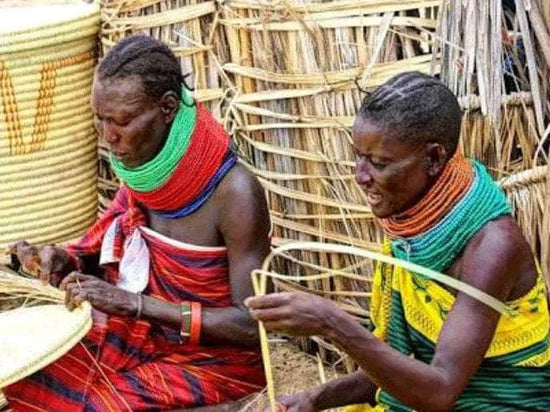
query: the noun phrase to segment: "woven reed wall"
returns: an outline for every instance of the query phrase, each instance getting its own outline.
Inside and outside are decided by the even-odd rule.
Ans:
[[[224,2],[221,24],[226,28],[232,61],[223,68],[233,75],[236,93],[230,104],[233,123],[229,125],[244,160],[261,180],[268,194],[276,243],[290,239],[328,241],[370,247],[381,238],[363,194],[354,181],[354,157],[351,141],[351,125],[363,97],[357,86],[373,88],[403,70],[418,70],[429,73],[432,61],[431,46],[424,31],[432,32],[436,29],[435,9],[438,2],[389,1],[298,2],[262,5],[256,1],[235,1]],[[302,259],[316,265],[338,267],[355,264],[346,257],[304,252]]]
[[[59,242],[80,235],[95,219],[97,212],[97,146],[89,103],[92,78],[95,59],[94,53],[100,20],[99,9],[91,5],[63,5],[58,7],[51,22],[44,13],[51,12],[52,8],[39,9],[33,12],[16,9],[0,9],[1,22],[0,29],[0,174],[2,178],[0,193],[0,248],[21,238],[33,243]]]
[[[498,17],[504,14],[497,0],[482,2],[444,2],[444,9],[438,8],[440,1],[386,0],[258,2],[253,0],[229,0],[222,3],[202,2],[192,5],[183,1],[134,0],[130,2],[104,1],[102,42],[105,51],[117,40],[128,34],[142,31],[168,42],[182,59],[182,68],[198,72],[198,88],[212,87],[227,98],[218,115],[234,138],[243,161],[258,177],[266,188],[274,229],[274,244],[291,240],[316,240],[371,247],[382,238],[363,196],[353,180],[354,158],[351,143],[351,126],[363,96],[358,86],[370,90],[401,71],[410,70],[438,73],[457,95],[464,110],[461,146],[466,155],[478,158],[488,165],[497,179],[537,167],[542,161],[536,156],[544,123],[543,84],[539,74],[531,85],[529,64],[536,67],[538,61],[525,45],[526,61],[517,57],[517,42],[509,43],[501,34],[503,26]],[[358,263],[346,257],[305,253],[295,258],[322,267],[346,267]],[[117,187],[105,163],[100,178],[102,187],[107,188],[105,206]],[[533,40],[519,9],[515,22],[516,39]],[[542,232],[532,235],[530,227],[545,228],[541,224],[523,219],[520,223],[530,240],[542,237]],[[512,80],[502,62],[507,58],[517,66]],[[185,42],[182,32],[196,34],[193,46]],[[540,257],[541,243],[533,246]]]

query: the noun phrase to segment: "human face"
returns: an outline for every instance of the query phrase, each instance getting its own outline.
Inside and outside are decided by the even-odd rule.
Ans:
[[[108,149],[114,156],[118,160],[127,167],[134,168],[152,160],[160,151],[166,139],[171,118],[167,118],[161,104],[150,97],[144,91],[141,79],[137,76],[130,76],[113,80],[108,79],[100,80],[96,77],[93,87],[91,104],[96,128],[101,136],[108,145]]]
[[[433,144],[410,144],[398,139],[395,134],[379,126],[371,121],[358,118],[355,123],[353,133],[353,144],[357,156],[355,177],[357,182],[366,195],[368,204],[370,205],[375,216],[379,218],[386,218],[405,211],[416,203],[427,191],[441,169],[433,164],[431,156],[440,154],[441,145],[434,151]]]

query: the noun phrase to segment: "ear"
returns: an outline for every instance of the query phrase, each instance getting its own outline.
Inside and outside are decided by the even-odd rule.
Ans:
[[[175,117],[178,111],[179,107],[179,99],[177,95],[174,91],[167,91],[161,98],[159,102],[160,109],[164,116],[165,124],[171,124]]]
[[[443,169],[446,163],[447,159],[447,152],[445,148],[442,144],[438,143],[428,143],[426,147],[426,156],[427,160],[428,174],[432,177],[439,175]]]

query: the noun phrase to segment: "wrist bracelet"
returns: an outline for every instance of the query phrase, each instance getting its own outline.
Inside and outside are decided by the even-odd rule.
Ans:
[[[198,345],[200,341],[200,337],[202,322],[202,305],[198,302],[191,302],[191,322],[189,343],[192,345]]]
[[[180,340],[182,344],[186,343],[190,338],[191,318],[191,306],[189,302],[185,302],[181,304],[181,319],[180,336]]]
[[[137,308],[135,317],[136,319],[140,319],[142,314],[143,306],[143,297],[141,293],[138,293],[137,296],[138,299],[137,304]]]

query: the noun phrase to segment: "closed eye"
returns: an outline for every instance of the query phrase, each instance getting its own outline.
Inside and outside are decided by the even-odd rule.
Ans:
[[[372,159],[373,158],[369,159],[369,160],[372,166],[376,169],[381,170],[385,168],[386,166],[386,164],[378,162],[372,160]]]

